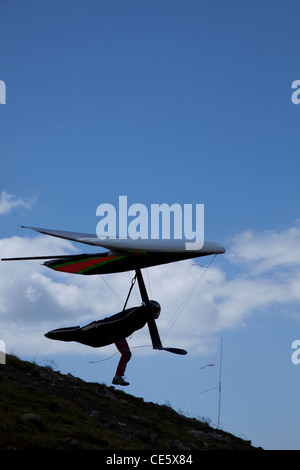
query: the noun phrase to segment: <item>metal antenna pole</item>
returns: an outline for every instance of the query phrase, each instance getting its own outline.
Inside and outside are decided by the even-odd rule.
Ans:
[[[222,360],[223,340],[221,337],[221,342],[220,359],[220,364],[219,381],[219,399],[218,416],[218,430],[220,427],[220,418],[221,400],[221,385],[222,367]]]

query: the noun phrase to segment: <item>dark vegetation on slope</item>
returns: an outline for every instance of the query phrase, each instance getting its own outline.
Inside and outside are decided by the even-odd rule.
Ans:
[[[142,398],[134,397],[120,390],[97,383],[87,383],[69,374],[65,375],[48,367],[42,367],[30,362],[23,361],[13,356],[7,356],[5,364],[0,365],[0,450],[146,450],[179,451],[210,450],[254,450],[250,442],[211,427],[206,423],[179,414],[168,406],[144,402]]]

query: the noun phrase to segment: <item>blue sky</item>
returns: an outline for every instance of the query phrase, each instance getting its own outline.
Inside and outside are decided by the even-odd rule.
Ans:
[[[1,44],[0,79],[6,83],[6,105],[1,105],[0,242],[1,257],[86,252],[89,248],[22,230],[19,224],[95,233],[97,223],[96,208],[101,203],[117,204],[120,195],[127,195],[129,203],[205,204],[205,237],[223,244],[227,253],[216,257],[208,270],[188,262],[147,270],[147,280],[153,296],[164,308],[159,321],[162,331],[201,275],[206,274],[164,341],[169,346],[187,347],[189,355],[182,357],[136,347],[126,375],[132,384],[125,390],[148,401],[167,403],[191,416],[204,417],[217,424],[220,342],[223,337],[221,428],[268,449],[300,449],[298,436],[300,367],[291,362],[292,342],[300,338],[300,286],[299,165],[300,107],[292,103],[292,81],[299,79],[299,5],[297,1],[238,2],[165,0],[161,1],[13,1],[0,1],[0,38]],[[113,347],[97,351],[71,345],[58,345],[42,336],[49,328],[83,323],[117,312],[130,286],[129,274],[106,278],[114,293],[102,279],[56,274],[36,262],[0,264],[1,336],[9,352],[44,363],[52,362],[60,370],[90,380],[110,384],[118,358]],[[146,345],[149,339],[142,331],[132,339],[134,346]],[[209,259],[196,262],[207,266]],[[215,367],[200,368],[211,362]]]

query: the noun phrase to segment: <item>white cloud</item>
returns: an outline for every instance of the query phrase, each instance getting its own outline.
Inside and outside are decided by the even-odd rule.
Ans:
[[[249,232],[237,234],[227,248],[227,253],[222,256],[222,263],[218,263],[218,256],[209,269],[195,265],[194,261],[187,261],[149,268],[144,275],[150,296],[160,302],[162,310],[158,325],[164,345],[187,348],[189,353],[202,354],[225,329],[232,329],[246,325],[249,317],[256,312],[278,312],[294,315],[300,304],[300,228],[296,225],[280,232],[270,231],[262,233]],[[74,343],[61,343],[44,339],[44,333],[50,329],[66,326],[81,325],[110,315],[122,310],[131,282],[132,273],[122,273],[103,276],[86,276],[56,273],[41,265],[39,261],[0,262],[0,339],[6,341],[7,349],[20,354],[35,354],[39,351],[43,354],[56,351],[76,351],[83,354],[94,350]],[[72,253],[77,252],[73,245],[65,240],[42,235],[32,238],[14,237],[0,240],[0,257],[9,257]],[[148,333],[146,329],[134,334],[131,340],[132,345],[151,344]],[[136,282],[128,305],[140,305],[140,296]],[[199,258],[199,264],[208,264],[208,258]],[[98,355],[103,351],[95,350]]]
[[[300,267],[300,223],[297,223],[296,225],[287,229],[277,232],[273,230],[269,230],[261,233],[257,233],[253,231],[247,231],[237,235],[233,239],[233,249],[228,258],[233,262],[238,263],[247,263],[255,273],[260,273],[277,268],[296,267]]]
[[[2,191],[0,195],[0,215],[7,215],[13,210],[17,208],[25,209],[27,210],[31,209],[33,204],[35,200],[34,198],[30,199],[22,199],[17,197],[17,196],[10,194],[6,191]]]

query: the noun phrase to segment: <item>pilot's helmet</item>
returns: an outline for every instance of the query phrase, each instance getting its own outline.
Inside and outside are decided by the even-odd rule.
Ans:
[[[149,302],[151,310],[155,319],[159,319],[158,318],[160,314],[161,308],[160,304],[157,301],[151,300]]]

